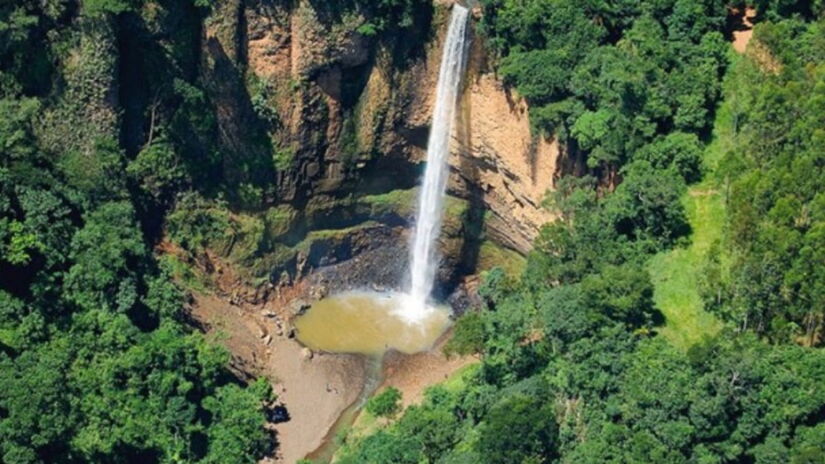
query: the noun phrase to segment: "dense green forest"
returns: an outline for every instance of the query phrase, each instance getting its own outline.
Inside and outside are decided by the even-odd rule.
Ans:
[[[546,206],[561,212],[561,219],[544,227],[522,277],[514,280],[496,269],[486,274],[480,293],[485,303],[459,319],[447,351],[481,358],[458,385],[431,389],[422,404],[397,414],[397,391],[380,396],[366,406],[377,415],[396,417],[382,430],[346,443],[341,463],[481,463],[622,462],[806,464],[825,463],[825,216],[825,28],[822,1],[758,0],[753,52],[739,58],[731,51],[729,8],[745,5],[718,0],[482,0],[478,30],[502,79],[530,103],[530,118],[535,134],[556,134],[570,156],[586,160],[586,174],[560,179]],[[222,0],[13,0],[0,3],[0,459],[7,464],[105,462],[255,462],[277,446],[263,424],[273,394],[267,380],[244,384],[228,370],[229,354],[192,328],[183,309],[187,294],[173,262],[152,252],[163,235],[187,249],[225,237],[229,210],[255,209],[275,196],[269,181],[291,158],[268,134],[274,117],[250,95],[252,149],[230,150],[218,140],[214,82],[245,79],[215,66],[208,80],[197,52],[205,21]],[[720,321],[723,329],[690,346],[676,346],[659,333],[666,321],[656,303],[648,263],[654,255],[689,245],[693,228],[682,201],[691,185],[705,181],[724,198],[724,231],[696,271],[704,309]],[[360,11],[369,19],[358,31],[372,38],[414,30],[418,10],[432,7],[424,0],[332,0],[323,3],[331,12]],[[711,157],[710,145],[722,125],[736,140],[731,149]]]
[[[272,451],[276,440],[265,427],[266,405],[274,398],[266,378],[246,386],[229,371],[229,352],[208,342],[192,328],[183,309],[187,293],[173,277],[180,264],[152,253],[167,228],[172,240],[185,247],[227,238],[229,208],[253,208],[272,196],[270,179],[285,164],[267,134],[271,116],[259,98],[237,95],[239,104],[249,104],[253,116],[247,129],[253,149],[228,147],[219,141],[216,103],[209,97],[224,92],[223,83],[245,87],[243,74],[226,61],[202,63],[199,48],[210,13],[229,3],[210,0],[13,0],[0,3],[0,318],[0,461],[8,464],[74,462],[255,462]],[[331,17],[358,10],[371,20],[359,26],[362,34],[374,36],[412,27],[414,13],[426,2],[413,0],[356,1],[320,4]]]
[[[176,155],[183,128],[208,123],[192,115],[188,105],[203,95],[194,87],[176,76],[174,89],[180,102],[176,112],[139,153],[128,153],[128,139],[120,137],[117,110],[107,106],[109,88],[117,67],[116,16],[136,7],[133,2],[96,0],[82,3],[58,0],[2,2],[0,10],[0,294],[0,461],[9,464],[48,462],[254,462],[273,447],[269,433],[264,430],[264,402],[272,395],[267,381],[244,387],[228,370],[228,352],[209,344],[185,323],[182,311],[185,295],[150,251],[159,218],[148,212],[168,204],[174,191],[195,178]],[[147,78],[168,79],[186,65],[188,49],[182,48],[172,56],[180,62],[158,64]],[[186,2],[170,2],[184,27],[201,13]]]
[[[513,281],[497,270],[488,273],[481,291],[485,306],[460,318],[447,352],[478,355],[481,362],[450,385],[431,389],[422,405],[410,407],[400,419],[364,438],[349,440],[342,463],[620,463],[825,463],[825,358],[821,351],[825,313],[823,220],[825,212],[825,29],[820,2],[755,2],[759,20],[750,54],[736,57],[729,44],[728,6],[722,1],[582,2],[563,0],[485,0],[481,27],[486,41],[497,53],[500,74],[532,104],[530,116],[536,130],[557,134],[571,151],[586,158],[591,176],[563,178],[547,203],[563,213],[562,220],[545,226],[521,278]],[[676,346],[657,332],[666,322],[653,300],[654,287],[646,264],[654,254],[689,245],[692,229],[682,199],[689,185],[702,179],[724,198],[725,214],[722,237],[714,242],[697,273],[705,310],[725,322],[720,333],[693,334],[699,341],[689,346]],[[736,139],[730,150],[717,154],[708,145],[721,131]]]

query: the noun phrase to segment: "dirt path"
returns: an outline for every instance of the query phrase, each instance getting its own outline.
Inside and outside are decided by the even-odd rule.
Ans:
[[[315,355],[311,360],[304,357],[298,344],[290,340],[280,344],[275,355],[270,358],[269,370],[277,376],[275,390],[290,412],[291,420],[277,426],[280,459],[286,463],[293,463],[321,445],[322,441],[330,428],[349,405],[356,401],[365,381],[365,363],[361,357],[341,355]]]
[[[733,46],[736,52],[741,54],[744,53],[753,35],[753,21],[756,15],[756,10],[752,7],[748,7],[743,10],[736,9],[732,9],[731,14],[735,19],[732,32],[733,40]]]

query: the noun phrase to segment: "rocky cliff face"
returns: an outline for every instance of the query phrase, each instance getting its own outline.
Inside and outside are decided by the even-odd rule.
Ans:
[[[469,200],[472,204],[484,210],[486,230],[494,241],[523,254],[529,251],[541,225],[553,219],[553,214],[541,206],[547,191],[553,188],[560,153],[557,141],[532,133],[528,117],[528,106],[514,92],[506,88],[488,66],[486,53],[481,38],[473,40],[469,65],[452,144],[450,161],[452,172],[449,187],[450,194]],[[426,60],[416,78],[418,84],[411,96],[413,103],[409,107],[401,125],[405,134],[426,133],[431,117],[444,27],[429,46]],[[425,144],[412,143],[409,152],[410,159],[420,163],[425,157]]]
[[[553,219],[553,214],[541,205],[547,193],[553,188],[560,154],[557,142],[531,133],[526,104],[506,90],[491,73],[473,75],[461,104],[461,110],[451,162],[453,167],[453,181],[450,186],[461,196],[472,198],[478,196],[486,211],[485,223],[490,237],[496,242],[523,253],[529,251],[541,225]]]
[[[217,105],[221,141],[229,148],[225,163],[230,171],[235,157],[261,149],[248,140],[256,128],[269,138],[276,170],[277,202],[288,203],[299,210],[323,197],[332,211],[342,199],[411,189],[416,185],[424,157],[449,2],[436,2],[433,11],[400,37],[369,36],[358,31],[368,19],[356,13],[342,16],[306,0],[290,4],[260,0],[234,0],[222,3],[204,23],[203,72]],[[508,248],[526,254],[541,225],[554,217],[540,205],[547,191],[553,187],[560,153],[556,142],[531,133],[526,104],[504,86],[487,67],[482,39],[475,39],[452,148],[450,194],[463,200],[475,221],[483,220],[483,230],[453,230],[452,236],[474,241],[483,235]],[[459,255],[466,253],[465,246],[445,237],[445,245]],[[336,224],[335,213],[331,214],[325,228],[352,227],[352,222]]]

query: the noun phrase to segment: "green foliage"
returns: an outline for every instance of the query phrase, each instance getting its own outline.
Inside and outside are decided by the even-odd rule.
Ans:
[[[0,6],[0,276],[0,429],[0,461],[10,463],[83,462],[255,462],[271,450],[272,438],[264,428],[264,402],[272,399],[265,381],[250,387],[239,386],[227,368],[228,355],[182,323],[184,292],[172,281],[171,270],[156,261],[144,232],[162,220],[163,212],[150,206],[170,201],[189,180],[188,165],[178,158],[181,126],[172,124],[129,162],[121,142],[115,83],[120,39],[110,16],[131,10],[139,4],[107,1],[65,2],[49,0],[41,2],[7,2]],[[178,217],[177,225],[209,237],[215,227]],[[203,205],[195,197],[189,201],[195,210]],[[187,87],[187,95],[197,97],[197,91]],[[49,66],[41,68],[44,56]]]
[[[169,137],[179,147],[176,151],[180,156],[194,184],[200,186],[207,191],[214,189],[219,180],[220,154],[216,145],[217,117],[212,109],[212,105],[208,96],[203,89],[180,78],[175,78],[172,83],[173,98],[180,102],[170,120]]]
[[[127,174],[140,185],[142,189],[157,201],[169,198],[173,192],[177,192],[185,185],[187,178],[186,173],[172,145],[163,138],[158,138],[140,152],[136,158],[130,162],[126,169]]]
[[[34,148],[33,143],[33,135],[31,129],[31,122],[41,108],[40,102],[33,98],[25,98],[20,100],[12,99],[0,99],[0,110],[5,115],[0,121],[0,147],[2,147],[4,160],[23,160],[33,155]]]
[[[65,286],[68,299],[86,309],[105,309],[113,311],[127,311],[136,303],[138,295],[137,290],[137,281],[140,268],[148,257],[148,252],[136,223],[133,207],[128,202],[119,202],[105,204],[85,217],[85,226],[76,232],[71,243],[70,259],[75,263],[67,272]]]
[[[118,109],[115,104],[113,89],[117,89],[118,55],[117,34],[114,21],[108,18],[89,18],[83,20],[83,31],[63,30],[52,22],[45,22],[53,28],[50,35],[60,59],[59,76],[53,76],[63,82],[59,99],[43,109],[37,122],[39,144],[50,154],[60,154],[61,161],[69,153],[73,167],[68,174],[80,182],[94,182],[83,176],[83,169],[88,170],[90,177],[111,169],[122,169],[122,161],[118,167],[108,165],[113,157],[108,152],[123,151],[119,144]],[[96,158],[102,158],[103,163],[99,168],[95,163]],[[122,181],[122,174],[111,180]]]
[[[52,21],[61,16],[66,8],[65,3],[53,0],[37,5],[26,2],[4,2],[0,7],[0,58],[4,64],[0,71],[0,96],[4,97],[14,95],[24,91],[38,93],[48,86],[52,71],[52,66],[48,49],[42,46],[42,42],[36,40],[38,33],[38,25],[43,21]]]
[[[400,409],[401,392],[396,387],[389,387],[380,393],[370,398],[366,405],[366,410],[375,417],[391,417],[398,413]]]
[[[582,282],[580,288],[583,300],[581,304],[601,317],[611,320],[625,322],[632,326],[636,327],[652,322],[654,310],[652,298],[653,288],[648,275],[646,271],[629,265],[622,266],[605,266],[600,273],[587,276]]]
[[[657,169],[663,169],[674,168],[688,183],[698,180],[701,174],[702,147],[697,136],[693,134],[678,132],[674,132],[642,148],[637,155],[640,159],[644,159]]]
[[[487,0],[483,22],[488,41],[502,54],[500,65],[506,78],[534,103],[531,116],[540,130],[550,127],[568,137],[570,148],[584,150],[594,174],[618,173],[617,183],[607,186],[590,177],[559,179],[547,203],[562,216],[542,229],[521,279],[512,282],[498,269],[488,273],[479,291],[484,304],[459,320],[447,351],[480,354],[480,366],[455,389],[434,388],[420,407],[412,407],[395,423],[349,445],[342,462],[538,463],[545,462],[816,462],[824,456],[821,444],[825,395],[817,387],[825,377],[825,359],[813,345],[821,341],[821,277],[812,263],[821,263],[821,167],[822,117],[821,26],[796,20],[758,26],[756,36],[782,67],[763,69],[764,63],[743,59],[732,69],[722,109],[733,133],[713,143],[702,166],[704,131],[712,117],[726,58],[721,32],[725,4],[716,1],[628,2],[608,5],[545,0],[519,1]],[[560,86],[540,64],[557,67],[553,50],[578,40],[573,32],[542,33],[567,23],[553,19],[553,8],[597,19],[599,45],[578,55]],[[700,321],[704,305],[735,324]],[[676,329],[701,331],[681,340],[673,334]],[[660,309],[667,313],[668,326],[662,329]],[[702,305],[699,289],[712,296]],[[762,340],[742,328],[769,336]],[[709,173],[711,178],[686,189]]]
[[[488,239],[482,241],[479,250],[477,268],[483,272],[499,266],[509,277],[516,278],[522,274],[527,261],[524,256],[518,252],[498,244]]]
[[[258,209],[262,206],[264,198],[263,197],[263,189],[252,184],[248,183],[241,183],[238,187],[238,202],[241,207],[248,210],[254,210]]]
[[[817,263],[822,262],[824,219],[822,145],[825,140],[822,115],[825,110],[825,54],[820,49],[822,23],[807,25],[792,21],[757,27],[755,39],[769,47],[769,53],[780,61],[781,71],[765,72],[758,64],[745,59],[737,67],[738,81],[730,84],[729,94],[738,102],[737,115],[746,115],[738,120],[736,138],[748,142],[734,145],[722,160],[725,188],[730,189],[726,204],[729,213],[722,245],[730,262],[730,269],[722,269],[720,260],[707,262],[708,272],[719,276],[719,282],[706,284],[707,303],[719,316],[743,329],[751,329],[778,342],[797,339],[808,345],[822,344],[825,316],[825,310],[819,302],[825,298],[825,276]]]
[[[126,195],[125,170],[123,153],[116,140],[111,137],[97,140],[92,150],[77,150],[66,154],[59,162],[59,167],[68,184],[72,187],[86,193],[86,198],[95,203],[111,200],[123,199]]]
[[[271,387],[266,379],[261,379],[249,388],[244,389],[232,384],[218,388],[214,396],[204,399],[204,408],[212,414],[212,425],[209,429],[208,436],[211,445],[202,462],[219,464],[227,462],[250,463],[258,462],[257,457],[267,452],[270,444],[269,439],[263,428],[265,422],[262,413],[262,401],[271,399]]]
[[[549,199],[550,204],[563,213],[563,220],[544,226],[536,240],[534,252],[529,256],[525,279],[533,286],[545,286],[552,282],[573,283],[609,264],[618,265],[628,262],[640,263],[649,252],[659,250],[671,245],[688,232],[684,208],[680,201],[680,196],[685,187],[683,179],[672,169],[657,171],[646,161],[638,160],[623,168],[624,180],[612,195],[600,199],[593,190],[591,178],[560,179],[557,190]]]
[[[229,232],[230,228],[229,212],[219,204],[212,204],[196,193],[190,192],[185,194],[179,199],[175,208],[167,217],[167,227],[170,238],[184,248],[193,251],[207,246],[225,238]]]
[[[515,394],[495,404],[489,411],[480,427],[480,434],[477,444],[479,455],[483,456],[482,461],[491,464],[519,463],[524,464],[537,464],[552,462],[557,453],[556,449],[557,431],[552,404],[542,402],[540,397]]]
[[[585,159],[590,176],[560,178],[548,204],[561,214],[559,220],[543,228],[520,279],[493,268],[478,289],[483,302],[459,321],[446,352],[478,355],[480,362],[458,382],[428,390],[423,401],[372,434],[349,441],[342,463],[747,462],[820,463],[825,455],[824,397],[823,332],[825,217],[823,174],[825,59],[821,1],[758,0],[757,54],[738,60],[724,89],[732,142],[712,149],[714,162],[703,168],[700,160],[722,89],[721,77],[730,64],[725,26],[728,4],[717,0],[578,2],[571,0],[482,0],[481,28],[499,74],[528,101],[533,129],[558,135],[571,159]],[[141,0],[11,1],[0,4],[0,276],[0,461],[11,463],[64,462],[255,462],[271,451],[272,439],[264,428],[264,406],[273,396],[265,379],[243,387],[226,368],[229,356],[181,323],[185,284],[199,284],[174,256],[158,261],[150,251],[163,229],[171,240],[194,255],[209,247],[233,261],[267,271],[320,243],[335,244],[349,229],[306,231],[329,216],[330,204],[351,208],[351,216],[391,221],[409,217],[412,189],[356,198],[315,199],[305,209],[271,206],[273,173],[292,169],[296,152],[287,142],[272,139],[278,124],[270,83],[252,80],[243,96],[243,52],[219,66],[196,53],[212,1],[146,3]],[[433,7],[427,0],[311,2],[325,26],[356,18],[347,31],[369,36],[394,63],[403,66],[428,33]],[[249,116],[253,153],[217,124],[228,99],[238,98],[243,117]],[[672,346],[660,335],[694,316],[704,305],[728,324],[683,323],[692,330],[709,332]],[[398,415],[400,392],[388,388],[366,406],[374,415]],[[345,120],[344,158],[362,157],[355,117]],[[465,228],[466,203],[447,204],[445,227],[453,235]],[[724,205],[727,218],[714,217],[721,208],[690,199],[701,193]],[[301,76],[292,84],[306,87],[314,76]],[[267,210],[264,219],[242,210]],[[685,190],[710,172],[714,178]],[[672,269],[689,266],[692,277]],[[669,318],[663,329],[659,309]]]
[[[263,121],[270,125],[278,123],[278,117],[277,113],[273,107],[271,101],[274,91],[271,83],[259,77],[251,72],[247,85],[250,93],[250,102],[257,116]]]
[[[709,259],[719,266],[719,243],[725,218],[725,212],[721,192],[715,190],[710,180],[691,187],[683,198],[692,230],[690,246],[661,252],[652,258],[648,267],[654,286],[654,301],[666,319],[666,326],[658,331],[676,346],[685,350],[705,337],[715,335],[721,327],[720,321],[707,311],[702,294],[709,291],[715,296],[719,293],[709,288],[718,286],[721,278],[718,272],[714,272],[714,267],[706,264]]]
[[[275,168],[279,171],[283,171],[289,169],[292,165],[293,161],[295,157],[295,150],[290,146],[283,147],[275,146],[273,154],[273,163]]]
[[[459,419],[452,411],[459,406],[456,402],[460,399],[445,389],[437,387],[426,391],[424,404],[409,406],[402,418],[392,424],[388,430],[380,430],[376,433],[367,437],[351,452],[341,457],[340,462],[350,464],[366,462],[377,463],[403,463],[416,464],[422,462],[435,462],[455,445],[459,436],[457,428],[460,424]]]
[[[378,29],[375,24],[369,23],[371,22],[366,22],[357,28],[357,32],[365,36],[370,37],[377,35]]]
[[[455,355],[463,356],[466,355],[477,354],[483,351],[485,338],[484,319],[480,314],[474,312],[463,316],[457,322],[454,328],[452,336],[443,349],[444,353],[449,357]]]
[[[809,18],[813,18],[820,17],[825,9],[825,5],[819,0],[808,1],[790,0],[757,0],[752,2],[760,14],[773,21],[783,18],[792,16],[796,14],[803,15]]]
[[[416,15],[431,6],[423,0],[379,0],[375,1],[365,0],[342,0],[344,1],[331,2],[327,5],[318,6],[320,11],[329,10],[332,14],[343,15],[349,12],[361,12],[368,20],[358,28],[358,32],[369,36],[385,32],[397,32],[403,29],[409,28],[414,24]]]
[[[358,129],[356,123],[357,115],[348,115],[345,119],[343,125],[341,139],[341,152],[342,161],[346,167],[352,169],[362,152],[360,146],[358,135]]]
[[[614,170],[632,158],[636,150],[655,140],[657,135],[675,128],[683,131],[700,132],[708,126],[721,75],[726,63],[726,45],[720,33],[726,13],[724,2],[712,1],[698,3],[685,1],[657,3],[630,1],[615,5],[576,2],[571,0],[485,0],[482,29],[491,45],[501,56],[499,69],[506,81],[531,103],[531,120],[537,129],[559,135],[573,151],[585,151],[589,168]],[[665,160],[695,179],[693,159]],[[657,157],[677,155],[691,157],[697,151],[672,153],[671,147],[656,147]],[[671,144],[690,144],[684,140],[670,140]]]
[[[657,170],[647,162],[635,161],[622,170],[624,180],[605,203],[605,213],[610,216],[618,233],[630,238],[651,239],[668,244],[687,233],[687,223],[683,206],[680,200],[685,188],[684,182],[674,170]]]
[[[3,243],[3,255],[6,261],[13,265],[24,265],[29,263],[31,259],[31,251],[37,249],[42,251],[43,245],[38,241],[35,232],[27,231],[22,223],[17,221],[8,222],[5,218],[0,223],[0,239]]]
[[[420,454],[417,449],[415,442],[408,438],[388,433],[384,431],[379,431],[366,439],[359,447],[356,453],[344,457],[339,461],[343,464],[355,464],[365,462],[381,463],[414,464],[418,464]]]
[[[108,14],[118,14],[135,10],[138,6],[138,0],[84,0],[83,5],[84,14],[94,17],[101,16]]]

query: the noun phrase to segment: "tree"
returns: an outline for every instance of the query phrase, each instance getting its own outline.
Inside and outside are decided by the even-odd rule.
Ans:
[[[243,389],[231,384],[218,388],[214,396],[204,399],[204,408],[212,414],[212,422],[208,430],[209,448],[203,462],[216,464],[229,462],[252,463],[258,462],[259,457],[270,451],[270,437],[264,428],[263,401],[271,399],[271,387],[266,379],[261,379],[249,388]]]
[[[702,147],[698,138],[695,134],[680,132],[674,132],[658,139],[642,148],[636,156],[637,159],[644,159],[657,169],[663,169],[674,168],[688,183],[698,180],[701,174]]]
[[[731,264],[729,272],[709,300],[709,306],[722,317],[744,330],[753,330],[780,344],[791,340],[811,345],[822,344],[824,326],[821,273],[813,263],[821,261],[823,230],[823,170],[821,160],[823,93],[825,55],[811,51],[819,48],[821,25],[807,25],[799,21],[784,21],[755,29],[756,39],[769,48],[784,69],[775,75],[747,58],[738,64],[736,87],[748,96],[740,102],[740,111],[748,116],[739,120],[738,129],[752,143],[735,146],[725,158],[730,189],[727,201],[727,229],[722,245]]]
[[[140,186],[143,190],[149,194],[157,201],[168,200],[171,195],[181,189],[186,181],[186,174],[171,144],[163,138],[159,137],[141,151],[135,159],[127,167],[126,171]]]
[[[444,353],[449,357],[455,355],[463,356],[477,354],[483,352],[486,335],[483,317],[478,312],[472,312],[461,317],[457,322],[454,328],[452,336],[443,349]]]
[[[654,310],[653,303],[653,286],[646,271],[630,265],[622,266],[605,266],[600,273],[588,276],[581,282],[580,289],[583,306],[594,313],[596,317],[627,323],[631,326],[636,327],[652,322]]]
[[[608,214],[615,225],[617,232],[630,238],[651,239],[667,244],[686,234],[688,230],[687,220],[680,198],[685,189],[684,181],[671,169],[661,171],[656,169],[647,162],[639,160],[632,163],[623,169],[624,180],[616,190],[615,194],[609,197],[605,206]]]
[[[371,398],[367,403],[366,408],[369,413],[377,417],[390,417],[395,415],[400,410],[400,406],[399,402],[401,398],[401,393],[396,387],[388,387],[381,393]]]
[[[139,4],[139,0],[87,0],[83,2],[84,14],[93,17],[99,17],[108,14],[115,14],[115,15],[136,9]]]
[[[5,412],[0,422],[0,448],[5,463],[36,463],[68,446],[69,439],[80,418],[72,407],[70,399],[64,392],[68,381],[66,368],[71,362],[71,347],[63,341],[40,345],[37,350],[28,350],[13,360],[0,353],[0,387],[3,392],[0,396],[0,408]]]
[[[369,436],[361,442],[355,452],[341,458],[340,463],[345,464],[358,464],[367,462],[378,464],[418,464],[421,460],[420,449],[417,444],[414,437],[393,434],[384,430],[380,430]]]
[[[547,404],[541,404],[538,398],[518,394],[502,400],[491,409],[480,429],[480,436],[478,442],[478,451],[484,462],[491,464],[508,464],[512,463],[529,464],[537,464],[552,461],[557,454],[556,444],[558,431],[552,408]]]
[[[138,273],[148,256],[148,252],[136,223],[132,206],[126,202],[105,203],[96,210],[86,215],[84,227],[78,231],[72,239],[70,256],[74,263],[66,275],[66,295],[68,299],[86,309],[105,309],[113,311],[127,311],[137,302],[139,278]]]
[[[82,192],[82,197],[85,207],[91,207],[106,201],[124,200],[127,194],[126,187],[124,165],[124,155],[116,140],[112,138],[102,138],[95,141],[93,148],[88,150],[77,150],[67,153],[60,159],[59,166],[69,185]]]

